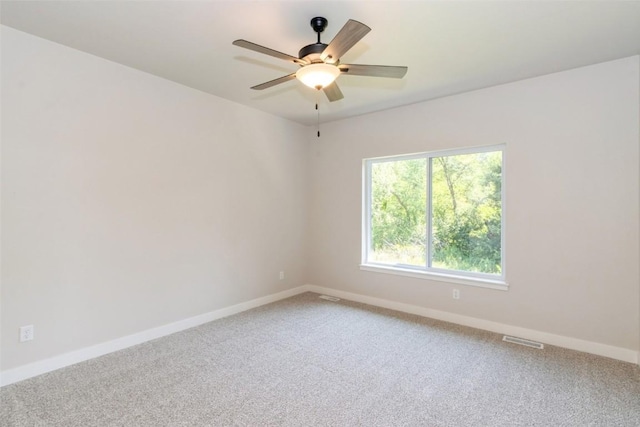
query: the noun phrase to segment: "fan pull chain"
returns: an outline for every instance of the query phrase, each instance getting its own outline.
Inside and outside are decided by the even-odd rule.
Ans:
[[[316,93],[316,101],[315,108],[317,112],[317,136],[319,139],[320,135],[320,121],[319,100],[319,96],[320,90],[318,89]]]

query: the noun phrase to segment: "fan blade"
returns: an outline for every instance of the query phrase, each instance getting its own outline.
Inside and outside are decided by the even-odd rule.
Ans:
[[[336,63],[342,56],[345,53],[367,34],[372,29],[367,26],[357,21],[350,19],[342,28],[322,53],[321,56],[322,61],[330,63]]]
[[[251,87],[251,89],[258,90],[262,90],[288,81],[296,78],[296,74],[292,72],[292,74],[281,77],[261,84]]]
[[[372,65],[346,64],[342,64],[338,67],[345,75],[371,76],[375,77],[398,78],[404,77],[408,70],[408,67],[404,66],[394,66]]]
[[[333,83],[323,89],[324,92],[330,102],[332,102],[340,100],[344,98],[344,96],[340,89],[335,81]]]
[[[300,59],[284,53],[263,46],[241,39],[236,40],[231,44],[241,47],[257,52],[281,59],[301,65],[305,65],[308,63]]]

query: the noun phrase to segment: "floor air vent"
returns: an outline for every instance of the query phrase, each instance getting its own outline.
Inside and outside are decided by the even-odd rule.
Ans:
[[[319,298],[335,302],[338,301],[340,301],[340,298],[324,295],[320,295]]]
[[[507,342],[526,346],[538,349],[543,349],[544,345],[541,343],[520,338],[511,336],[505,336],[507,335],[503,336],[503,341]]]

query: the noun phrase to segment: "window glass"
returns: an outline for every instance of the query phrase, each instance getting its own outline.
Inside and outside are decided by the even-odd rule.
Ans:
[[[427,163],[425,158],[405,160],[377,162],[372,164],[371,171],[372,192],[371,203],[371,246],[370,259],[375,262],[412,265],[425,265],[426,259],[426,214],[425,210],[427,189],[426,182]]]
[[[501,270],[501,173],[502,152],[485,152],[485,153],[432,157],[431,162],[432,190],[431,205],[432,249],[431,266],[444,269],[499,274]]]

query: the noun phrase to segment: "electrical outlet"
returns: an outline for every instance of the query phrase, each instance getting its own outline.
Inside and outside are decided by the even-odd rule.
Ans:
[[[460,299],[460,291],[457,289],[453,289],[453,299]]]
[[[280,271],[279,275],[279,279],[282,280],[284,280],[284,271]]]
[[[29,326],[24,326],[19,328],[19,332],[20,342],[24,342],[33,340],[34,338],[34,326],[32,325],[27,325]]]

